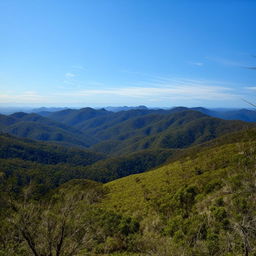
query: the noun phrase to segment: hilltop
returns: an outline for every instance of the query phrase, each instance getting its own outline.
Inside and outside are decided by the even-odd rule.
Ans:
[[[210,117],[198,111],[181,108],[170,110],[152,110],[142,109],[114,112],[87,108],[79,110],[62,110],[43,117],[37,114],[16,113],[9,116],[2,115],[0,121],[3,132],[16,124],[19,137],[4,133],[0,134],[0,214],[1,218],[0,233],[0,255],[44,255],[48,253],[63,255],[104,255],[141,256],[156,255],[165,256],[196,255],[200,256],[213,255],[252,255],[256,249],[255,193],[256,137],[256,124]],[[83,138],[90,139],[92,144],[85,147],[68,140],[59,142],[53,139],[45,141],[30,139],[39,126],[43,131],[45,125],[68,132],[84,143]],[[29,130],[25,137],[19,130],[23,123],[32,125],[35,130]],[[66,241],[60,245],[61,238]]]
[[[111,156],[124,155],[143,150],[148,150],[171,149],[184,148],[205,142],[218,137],[224,134],[253,127],[256,124],[235,120],[224,120],[219,118],[211,117],[199,111],[192,110],[182,107],[167,110],[158,109],[152,110],[143,108],[117,112],[113,112],[102,109],[97,110],[92,108],[74,109],[65,109],[60,111],[50,112],[42,116],[34,113],[27,114],[22,112],[15,113],[8,116],[4,115],[0,115],[0,131],[14,135],[19,137],[51,142],[67,145],[83,147],[97,152],[101,152]]]

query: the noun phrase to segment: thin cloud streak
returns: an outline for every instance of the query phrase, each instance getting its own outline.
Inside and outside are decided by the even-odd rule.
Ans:
[[[188,62],[188,64],[201,67],[202,66],[205,64],[202,62]]]
[[[245,89],[250,90],[254,90],[252,91],[256,90],[256,86],[253,86],[249,87],[245,87]]]
[[[0,94],[0,98],[2,103],[10,103],[14,102],[23,103],[33,103],[42,102],[47,99],[47,97],[42,95],[39,95],[38,93],[31,91],[26,91],[20,94],[13,95],[7,94]]]
[[[223,101],[223,105],[230,101],[234,101],[241,98],[242,94],[237,94],[230,84],[225,82],[197,80],[189,79],[171,79],[159,77],[152,81],[142,81],[132,86],[112,87],[105,85],[104,88],[96,89],[92,88],[80,89],[73,89],[63,88],[61,92],[57,92],[49,94],[46,93],[42,94],[35,92],[24,92],[16,95],[8,94],[0,94],[0,98],[1,102],[12,103],[27,103],[50,104],[54,103],[59,104],[65,104],[81,102],[87,102],[83,104],[91,104],[95,105],[104,104],[110,105],[123,103],[121,104],[130,104],[130,102],[134,102],[134,104],[150,104],[150,102],[161,102],[162,106],[166,102],[170,101],[175,102],[179,101],[182,106],[192,101],[219,102]]]
[[[239,62],[235,61],[222,58],[215,58],[207,57],[208,60],[213,61],[222,65],[229,66],[239,67],[243,67],[245,66],[244,63]]]
[[[233,67],[238,67],[252,70],[256,70],[256,66],[252,66],[248,65],[243,62],[239,62],[235,61],[222,58],[208,58],[210,57],[206,58],[212,61],[216,62],[222,65]],[[256,57],[254,56],[252,55],[252,57]]]
[[[146,87],[142,88],[140,87],[118,88],[106,89],[100,90],[81,90],[74,92],[56,94],[56,96],[64,96],[77,97],[92,96],[96,97],[100,95],[115,96],[121,96],[135,98],[148,98],[152,97],[154,98],[159,97],[166,98],[185,99],[212,100],[218,98],[222,100],[234,98],[236,95],[232,94],[230,88],[220,87],[214,86],[216,87],[210,86],[181,86],[175,87],[173,86],[168,88]]]
[[[87,69],[80,65],[73,65],[71,68],[78,70],[87,71]]]
[[[66,79],[67,78],[72,78],[76,76],[74,73],[68,72],[65,74]]]

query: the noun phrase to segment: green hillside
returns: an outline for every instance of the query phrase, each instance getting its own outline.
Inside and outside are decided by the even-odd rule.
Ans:
[[[97,142],[92,144],[92,149],[96,151],[106,153],[110,155],[123,155],[146,149],[154,150],[164,148],[183,148],[201,143],[213,139],[222,135],[228,133],[255,126],[241,121],[229,121],[216,118],[210,117],[200,112],[181,107],[168,110],[160,110],[138,109],[126,111],[114,112],[107,111],[103,109],[99,110],[88,108],[77,110],[68,109],[52,113],[48,117],[53,120],[73,127],[86,135],[87,137],[92,138]]]
[[[157,149],[155,150],[150,150],[138,151],[138,152],[120,156],[115,157],[111,157],[98,161],[91,165],[86,167],[86,171],[91,174],[88,178],[105,183],[106,182],[130,175],[132,174],[144,172],[161,165],[171,158],[171,156],[175,154],[176,150],[162,149]]]
[[[205,142],[228,133],[255,126],[254,124],[250,124],[239,121],[230,121],[209,117],[198,112],[189,110],[190,111],[179,111],[176,113],[150,114],[139,117],[132,118],[110,128],[101,130],[94,136],[103,142],[100,142],[92,147],[94,150],[106,153],[119,154],[129,153],[141,150],[149,149],[168,148],[184,148],[193,145]]]
[[[165,149],[184,148],[202,143],[213,139],[228,133],[245,129],[251,127],[255,127],[255,124],[238,121],[229,121],[211,117],[197,111],[180,107],[169,110],[155,110],[141,109],[125,111],[114,113],[103,109],[97,110],[90,108],[85,108],[78,110],[68,109],[51,113],[47,118],[34,113],[30,114],[19,112],[8,116],[0,115],[0,131],[24,138],[28,138],[43,141],[55,142],[66,145],[85,147],[89,147],[94,151],[105,153],[111,156],[124,155],[144,150],[154,150]]]
[[[133,175],[105,184],[105,188],[110,191],[101,204],[104,209],[111,210],[140,220],[143,237],[140,241],[144,243],[144,252],[148,250],[154,250],[157,255],[192,255],[252,255],[256,249],[255,237],[256,223],[255,219],[256,207],[255,201],[256,192],[255,188],[256,138],[255,133],[250,141],[233,143],[211,148],[181,160],[164,166],[158,169],[141,174]]]
[[[16,113],[9,116],[0,115],[0,131],[2,132],[11,134],[18,137],[34,139],[42,141],[46,141],[57,142],[61,144],[82,146],[83,147],[88,147],[92,144],[96,142],[92,137],[87,137],[81,132],[73,128],[60,123],[58,123],[47,118],[36,114],[27,114],[22,112],[20,113]]]
[[[107,177],[111,174],[121,175],[117,172],[137,166],[145,167],[146,163],[154,164],[154,155],[163,157],[162,167],[150,171],[121,178],[104,184],[82,179],[93,175],[100,176],[100,171],[94,173],[88,166],[83,167],[64,164],[52,165],[12,158],[1,159],[0,164],[1,175],[0,214],[1,218],[0,233],[0,255],[26,255],[46,255],[51,250],[53,256],[58,250],[60,256],[70,253],[71,247],[75,246],[76,250],[71,256],[92,255],[146,256],[151,255],[170,256],[207,256],[254,255],[256,248],[256,222],[255,218],[256,208],[255,200],[256,130],[252,129],[242,132],[237,132],[191,148],[168,151],[152,151],[151,156],[143,152],[133,158],[114,158],[99,161],[92,165],[104,167],[104,161],[106,170],[103,176]],[[23,145],[23,150],[28,149],[31,141],[21,140],[14,145]],[[61,246],[56,243],[62,236],[65,242]],[[14,147],[9,154],[17,154]],[[42,143],[42,150],[47,148]],[[35,143],[35,151],[39,144]],[[38,254],[33,253],[33,248]],[[163,163],[169,161],[168,165]]]
[[[230,144],[221,146],[217,148],[208,149],[195,155],[191,160],[189,156],[184,159],[163,166],[157,169],[144,173],[132,175],[106,183],[105,185],[110,191],[109,195],[104,204],[110,208],[114,207],[118,211],[123,213],[132,214],[139,212],[148,208],[147,206],[151,206],[151,201],[157,197],[162,197],[161,193],[166,193],[167,190],[176,191],[180,186],[187,185],[196,184],[204,187],[208,181],[213,179],[213,176],[217,176],[220,175],[220,181],[223,177],[221,175],[222,173],[227,175],[228,170],[236,167],[237,161],[244,158],[243,150],[249,146],[256,146],[251,141],[240,145],[236,144]]]
[[[69,109],[58,111],[51,113],[49,113],[48,117],[51,119],[55,120],[55,121],[63,123],[69,126],[73,126],[80,125],[80,123],[93,118],[98,117],[106,116],[112,113],[103,109],[101,110],[96,110],[92,108],[86,107],[88,108],[84,108],[77,110],[73,109]]]
[[[114,255],[125,256],[146,256],[151,255],[170,256],[235,256],[239,255],[253,256],[256,252],[256,202],[255,174],[256,158],[256,129],[254,125],[236,121],[227,121],[208,117],[198,112],[180,110],[174,113],[151,113],[146,115],[139,112],[138,116],[133,118],[126,113],[127,119],[111,128],[105,130],[112,142],[114,156],[109,156],[80,148],[19,138],[6,134],[0,134],[0,256],[10,255],[17,256],[43,256],[47,255],[72,256]],[[22,112],[8,117],[1,117],[3,125],[11,126],[21,119],[26,123],[34,123],[35,126],[49,121],[35,115],[28,116]],[[148,148],[140,147],[144,142],[148,142]]]
[[[83,166],[90,165],[106,157],[103,154],[79,148],[73,147],[65,147],[58,144],[52,144],[26,139],[19,138],[6,134],[0,134],[0,159],[5,159],[18,158],[24,160],[36,162],[43,164],[54,164],[65,163],[76,166],[81,165]]]

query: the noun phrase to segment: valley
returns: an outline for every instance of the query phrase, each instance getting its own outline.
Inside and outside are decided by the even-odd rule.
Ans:
[[[152,110],[144,109],[115,112],[86,108],[78,110],[67,109],[51,113],[37,114],[16,113],[8,116],[2,115],[0,121],[1,133],[0,137],[1,211],[1,233],[0,255],[44,255],[51,252],[63,255],[138,255],[231,255],[242,255],[245,249],[252,252],[256,249],[255,238],[256,223],[254,218],[255,206],[255,156],[256,128],[254,123],[237,120],[225,120],[212,117],[197,111],[180,108],[168,110]],[[56,241],[49,250],[51,236]],[[66,241],[61,246],[57,243],[60,238]],[[53,225],[48,232],[45,225]],[[33,232],[37,229],[42,230],[37,235]],[[81,235],[72,237],[73,232]],[[12,230],[6,234],[6,229]]]

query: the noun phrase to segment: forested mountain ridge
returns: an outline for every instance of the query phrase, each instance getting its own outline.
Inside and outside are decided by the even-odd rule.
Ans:
[[[91,138],[86,136],[74,128],[68,126],[54,121],[45,117],[43,117],[37,114],[27,114],[22,112],[18,112],[8,116],[0,115],[0,131],[2,132],[9,133],[16,136],[25,138],[29,138],[44,141],[51,141],[65,144],[82,146],[87,147],[96,142]]]
[[[79,124],[84,121],[97,117],[108,115],[112,114],[111,113],[103,109],[97,110],[87,107],[88,108],[77,109],[79,110],[71,109],[67,109],[55,112],[52,112],[47,115],[48,117],[49,118],[58,122],[60,122],[70,126],[75,126]]]
[[[36,178],[41,173],[45,172],[45,176],[40,183],[48,179],[46,187],[54,187],[70,179],[79,178],[84,178],[102,182],[106,182],[132,174],[144,172],[161,165],[173,159],[177,159],[208,147],[206,142],[209,141],[210,146],[215,143],[213,139],[238,130],[237,138],[242,130],[252,128],[255,124],[238,121],[227,121],[207,116],[199,112],[190,110],[180,107],[168,111],[140,109],[113,113],[103,110],[95,110],[88,108],[80,110],[65,110],[57,112],[68,116],[67,120],[77,120],[77,112],[79,117],[83,116],[82,123],[95,124],[92,128],[87,130],[87,134],[79,131],[76,135],[77,129],[55,121],[36,114],[16,113],[9,116],[0,115],[1,128],[11,131],[17,125],[16,133],[22,136],[44,140],[46,131],[52,136],[51,130],[44,130],[44,124],[55,130],[60,129],[70,132],[71,137],[64,137],[61,143],[68,145],[66,147],[15,138],[4,134],[0,136],[1,148],[1,167],[4,172],[9,168],[11,175],[16,177],[16,183],[26,185],[29,179],[20,177],[28,177],[33,174]],[[70,144],[80,146],[85,137],[95,141],[103,141],[90,147],[90,151],[79,148],[70,148]],[[234,141],[233,135],[225,136],[224,143],[228,138]],[[59,142],[50,137],[47,141]],[[24,135],[22,132],[24,127],[28,126]],[[98,152],[108,153],[108,157],[103,154]],[[220,146],[222,142],[215,142]],[[52,183],[50,177],[54,177]],[[38,137],[38,134],[45,135]],[[97,138],[93,138],[93,133]]]
[[[0,134],[0,158],[5,159],[18,158],[24,160],[36,162],[44,164],[53,164],[66,163],[74,165],[81,165],[85,166],[93,163],[106,157],[105,155],[84,149],[75,147],[65,146],[60,145],[56,143],[55,144],[51,143],[51,144],[44,142],[39,142],[34,140],[18,138],[8,134]]]
[[[171,256],[242,255],[251,255],[256,250],[255,237],[256,226],[255,215],[255,179],[254,168],[256,164],[255,154],[256,132],[255,124],[238,121],[231,121],[210,117],[198,111],[181,107],[170,110],[158,110],[138,109],[116,112],[86,108],[79,110],[64,110],[43,116],[18,112],[8,116],[0,115],[0,130],[18,135],[18,137],[4,133],[0,135],[0,255],[27,256],[57,255],[62,256],[99,255],[146,256],[150,255]],[[56,139],[55,134],[62,136],[61,140]],[[34,138],[38,140],[29,139],[20,137]]]
[[[62,117],[67,118],[65,121],[66,123],[69,120],[72,124],[72,119],[76,118],[78,111],[82,117],[85,114],[81,113],[85,111],[92,112],[91,118],[94,112],[96,118],[97,114],[93,111],[97,110],[103,111],[105,110],[109,112],[123,112],[133,110],[160,110],[160,108],[150,109],[145,106],[129,107],[126,106],[122,107],[106,107],[102,109],[83,108],[79,110],[78,109],[58,108],[45,108],[45,107],[33,109],[21,110],[16,109],[16,111],[24,111],[27,113],[35,113],[45,117],[51,117],[56,120],[59,119],[60,123],[63,121]],[[201,107],[194,107],[190,108],[186,107],[176,107],[169,109],[165,108],[165,111],[170,110],[182,108],[184,110],[195,110],[205,114],[209,116],[220,118],[227,120],[239,120],[249,122],[256,122],[256,114],[254,109],[230,109],[226,108],[218,109],[213,109]],[[15,113],[15,108],[0,108],[0,113],[2,114]],[[60,112],[63,110],[68,110],[66,111]]]
[[[140,150],[162,148],[183,148],[210,140],[227,133],[254,126],[254,124],[250,124],[239,121],[228,121],[210,117],[195,111],[185,111],[187,110],[169,114],[149,114],[141,117],[133,118],[107,129],[101,131],[97,133],[97,138],[104,141],[92,146],[96,151],[100,151],[106,153],[108,152],[116,154],[128,153]]]
[[[43,117],[37,114],[16,113],[9,116],[0,115],[0,130],[20,137],[30,138],[45,141],[57,142],[68,145],[74,145],[88,147],[95,151],[115,155],[127,154],[146,149],[151,150],[164,148],[168,149],[175,148],[183,148],[210,140],[229,132],[232,132],[254,126],[254,124],[240,121],[228,121],[216,118],[210,117],[200,112],[181,107],[168,110],[157,110],[139,109],[117,112],[111,112],[103,109],[99,110],[88,108],[77,110],[68,109],[51,113],[48,117]]]
[[[59,146],[17,138],[7,135],[1,135],[2,151],[6,150],[10,154],[0,160],[1,179],[0,210],[1,219],[0,232],[0,254],[5,255],[43,255],[51,250],[55,253],[60,248],[55,242],[63,236],[64,241],[59,256],[69,252],[74,245],[77,251],[70,255],[145,255],[177,256],[182,254],[188,256],[225,255],[252,255],[256,249],[255,238],[256,223],[255,218],[255,169],[256,128],[227,134],[205,143],[184,149],[167,149],[134,153],[126,158],[124,156],[100,160],[89,166],[73,166],[67,163],[41,164],[38,159],[21,160],[25,152],[31,150],[32,156],[47,150],[54,154],[59,151],[66,153],[78,152],[84,154],[82,149],[63,149]],[[95,173],[97,177],[115,180],[103,185],[99,183],[76,178],[90,178]],[[154,170],[117,179],[118,177],[140,172],[140,168],[148,170],[146,165],[150,163],[154,169],[155,161],[162,166]],[[49,248],[49,241],[54,236],[54,241]],[[73,232],[78,232],[79,236],[72,236]],[[47,225],[53,228],[47,231]],[[63,234],[62,227],[66,230]],[[131,168],[130,172],[125,171]]]
[[[37,180],[40,176],[40,183],[45,183],[46,187],[55,187],[64,182],[76,178],[83,178],[90,179],[101,182],[106,182],[137,173],[141,173],[153,169],[166,163],[171,162],[188,157],[193,157],[199,152],[212,148],[217,148],[224,144],[246,142],[251,140],[256,134],[255,129],[249,129],[249,130],[231,133],[210,141],[184,149],[164,149],[144,150],[120,156],[110,157],[94,152],[77,148],[63,147],[57,144],[49,144],[26,139],[21,139],[8,135],[2,134],[0,137],[1,146],[0,147],[0,170],[9,177],[14,179],[16,183],[26,185],[30,180],[30,176]]]

